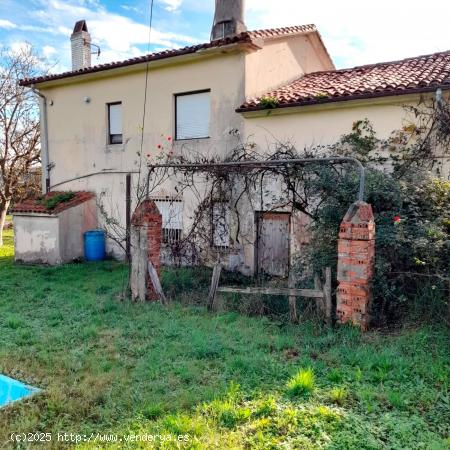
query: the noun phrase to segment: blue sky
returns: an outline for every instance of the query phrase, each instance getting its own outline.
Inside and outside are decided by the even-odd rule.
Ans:
[[[426,4],[400,0],[341,0],[316,0],[307,2],[302,0],[246,0],[246,21],[250,29],[316,23],[337,67],[349,67],[357,65],[396,59],[450,49],[450,30],[447,23],[450,13],[450,2],[441,0],[428,0]],[[70,69],[70,36],[75,20],[86,19],[94,42],[102,47],[101,59],[93,58],[93,64],[118,60],[146,53],[148,36],[149,0],[0,0],[0,42],[8,47],[17,48],[28,42],[55,63],[52,71],[57,72]],[[213,16],[214,0],[155,0],[154,21],[151,50],[184,46],[208,40]]]

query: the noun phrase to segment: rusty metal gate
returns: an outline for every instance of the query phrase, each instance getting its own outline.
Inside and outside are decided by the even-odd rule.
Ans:
[[[256,246],[256,264],[258,273],[287,278],[289,274],[290,246],[290,223],[291,217],[289,213],[273,212],[260,212],[256,214],[257,235]]]

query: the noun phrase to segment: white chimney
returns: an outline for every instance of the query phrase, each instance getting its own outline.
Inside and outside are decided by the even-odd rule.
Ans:
[[[76,22],[71,38],[72,66],[72,70],[75,71],[82,69],[91,67],[91,37],[88,31],[87,25],[85,19],[80,21]]]
[[[223,39],[226,38],[233,37],[247,30],[244,19],[244,0],[215,0],[215,13],[214,22],[211,35],[211,40]]]

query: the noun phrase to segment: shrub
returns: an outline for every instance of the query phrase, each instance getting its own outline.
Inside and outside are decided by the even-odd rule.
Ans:
[[[376,257],[373,294],[374,298],[372,316],[376,318],[377,325],[399,320],[406,313],[422,318],[446,317],[446,312],[450,282],[450,182],[437,177],[439,170],[430,164],[436,138],[431,143],[427,141],[431,133],[422,138],[416,136],[412,142],[405,137],[412,129],[393,133],[388,140],[382,141],[377,138],[369,120],[355,122],[351,133],[342,137],[338,143],[325,150],[328,155],[351,156],[358,158],[367,167],[365,200],[372,205],[376,224]],[[314,193],[316,203],[320,205],[311,215],[314,219],[311,226],[312,243],[296,266],[301,275],[308,276],[308,266],[319,274],[327,265],[337,269],[337,243],[339,226],[350,205],[354,202],[360,178],[353,170],[340,170],[335,167],[323,166],[315,169],[315,174],[306,179],[306,189]]]

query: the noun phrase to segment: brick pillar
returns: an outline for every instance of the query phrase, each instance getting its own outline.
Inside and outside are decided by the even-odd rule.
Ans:
[[[367,330],[369,325],[369,310],[372,298],[372,280],[374,272],[375,250],[375,223],[371,205],[364,202],[357,202],[352,205],[341,223],[338,246],[338,278],[339,286],[337,292],[337,318],[340,323],[352,323],[358,326],[363,330]]]
[[[131,290],[133,299],[143,301],[154,301],[158,300],[158,296],[154,290],[148,271],[148,261],[150,260],[155,268],[159,277],[160,273],[160,258],[162,234],[162,217],[154,201],[150,200],[144,200],[136,209],[132,217],[131,224]]]

